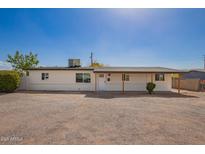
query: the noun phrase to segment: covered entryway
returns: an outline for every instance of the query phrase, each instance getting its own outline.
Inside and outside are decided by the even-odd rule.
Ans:
[[[146,86],[148,82],[154,82],[156,85],[155,91],[171,91],[172,80],[171,80],[173,72],[174,73],[181,73],[180,71],[166,68],[156,67],[130,67],[110,67],[106,68],[98,68],[94,70],[95,76],[95,91],[119,91],[123,92],[128,91],[146,91]],[[180,92],[180,89],[177,91]]]

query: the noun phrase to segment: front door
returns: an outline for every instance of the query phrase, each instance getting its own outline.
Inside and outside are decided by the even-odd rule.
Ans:
[[[100,91],[104,91],[105,89],[105,75],[103,74],[99,74],[98,81],[98,90]]]

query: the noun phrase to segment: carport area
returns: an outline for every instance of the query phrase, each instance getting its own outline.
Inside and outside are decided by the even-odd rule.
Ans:
[[[145,92],[127,92],[122,95],[120,92],[103,92],[99,93],[87,92],[82,93],[70,92],[39,92],[29,91],[25,91],[7,94],[0,94],[0,144],[205,144],[205,95],[202,93],[183,91],[179,94],[177,92],[168,92],[170,93],[161,92],[149,95]]]

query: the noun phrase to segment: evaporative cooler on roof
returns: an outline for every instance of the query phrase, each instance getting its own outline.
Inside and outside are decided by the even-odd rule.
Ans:
[[[69,59],[68,62],[69,67],[80,67],[81,66],[80,63],[80,59]]]

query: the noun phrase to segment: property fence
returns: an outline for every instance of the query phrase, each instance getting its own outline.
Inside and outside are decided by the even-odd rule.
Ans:
[[[180,89],[195,91],[202,91],[203,85],[201,84],[201,80],[199,79],[181,79],[180,82]],[[177,78],[173,78],[172,81],[172,88],[176,88],[177,90],[178,86],[178,80]]]

